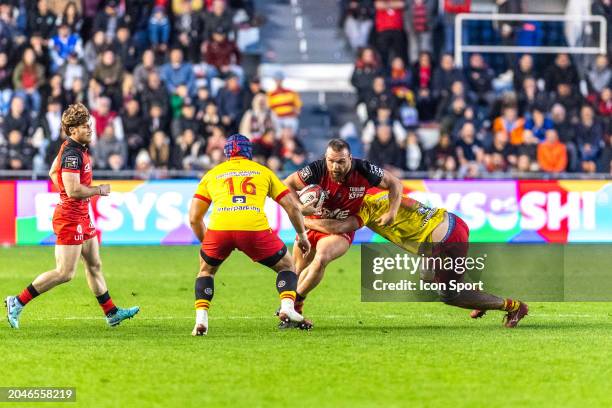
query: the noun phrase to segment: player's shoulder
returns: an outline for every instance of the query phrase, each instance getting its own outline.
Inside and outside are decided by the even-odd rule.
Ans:
[[[382,178],[384,175],[384,170],[380,167],[373,163],[367,160],[356,158],[354,158],[354,169],[360,174],[366,176],[374,175]]]
[[[311,162],[297,171],[298,176],[299,176],[303,182],[310,181],[314,182],[321,179],[325,173],[326,167],[324,159],[319,159]]]

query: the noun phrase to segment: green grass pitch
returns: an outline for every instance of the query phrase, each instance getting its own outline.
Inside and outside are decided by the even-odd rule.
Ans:
[[[609,303],[533,303],[528,317],[514,331],[501,327],[501,313],[492,313],[478,321],[472,321],[466,311],[435,303],[360,303],[359,247],[352,247],[350,253],[330,266],[322,285],[307,300],[305,314],[316,323],[312,332],[290,331],[279,332],[273,312],[278,305],[274,273],[235,252],[223,266],[216,279],[216,292],[211,311],[210,332],[206,338],[193,338],[193,286],[199,254],[196,247],[102,247],[103,267],[114,302],[122,306],[141,305],[140,315],[114,329],[107,328],[95,299],[88,290],[81,265],[76,279],[34,300],[23,312],[20,331],[11,330],[6,323],[0,328],[0,386],[76,386],[78,403],[60,406],[108,407],[303,406],[435,407],[604,406],[612,405],[612,362],[611,307]],[[22,247],[0,249],[0,290],[2,297],[18,292],[39,273],[53,267],[53,247]],[[20,407],[41,405],[22,403]]]

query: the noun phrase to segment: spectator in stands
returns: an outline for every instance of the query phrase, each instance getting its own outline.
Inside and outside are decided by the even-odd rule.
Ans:
[[[484,159],[484,152],[481,143],[475,138],[476,132],[474,125],[470,122],[466,122],[461,129],[459,135],[459,139],[456,143],[456,152],[459,164],[463,169],[462,171],[466,171],[467,167],[472,163],[482,163]]]
[[[524,115],[528,115],[534,108],[538,107],[546,110],[549,105],[550,96],[545,93],[540,91],[537,86],[536,81],[533,77],[525,77],[522,85],[519,91],[518,100],[519,114]]]
[[[173,6],[175,5],[178,10],[174,13],[173,22],[173,27],[177,45],[181,48],[188,61],[195,62],[198,58],[198,49],[204,34],[203,20],[200,15],[200,10],[197,10],[195,2],[189,1],[182,1],[178,2],[173,2]]]
[[[535,107],[532,111],[525,123],[524,128],[524,139],[528,140],[534,136],[537,140],[534,142],[537,143],[544,141],[546,136],[547,131],[554,128],[554,125],[551,119],[546,116],[544,111],[540,107]]]
[[[170,157],[170,150],[169,139],[163,131],[157,130],[152,136],[148,151],[150,156],[153,167],[157,169],[168,169],[169,165]]]
[[[603,89],[600,97],[597,102],[597,114],[603,119],[606,133],[612,134],[612,89],[608,86]]]
[[[65,24],[69,27],[71,32],[76,33],[80,33],[83,26],[83,20],[78,8],[74,1],[68,1],[63,10],[62,15],[58,17],[58,25]]]
[[[52,34],[56,27],[56,16],[48,9],[48,0],[38,0],[36,8],[33,12],[28,14],[28,33],[38,32],[45,41],[50,39]]]
[[[40,115],[36,125],[36,131],[33,133],[41,132],[41,138],[45,139],[44,146],[47,150],[49,144],[60,139],[61,131],[61,124],[62,108],[61,101],[57,99],[51,99],[47,104],[47,112]]]
[[[117,58],[111,48],[104,51],[93,73],[93,77],[102,85],[104,86],[104,94],[111,98],[114,107],[118,107],[121,106],[121,85],[125,71],[122,61]]]
[[[147,132],[149,141],[151,137],[155,132],[160,131],[166,135],[169,130],[169,117],[166,115],[164,115],[162,106],[158,102],[153,102],[148,109],[146,118],[145,122],[148,126]]]
[[[525,173],[528,173],[539,170],[538,169],[537,163],[533,162],[528,154],[521,153],[517,158],[516,170],[520,175],[525,176]]]
[[[204,146],[200,138],[196,137],[196,133],[191,129],[185,129],[178,138],[176,144],[172,150],[171,168],[181,170],[189,170],[198,169],[203,166],[199,163],[204,152]]]
[[[170,58],[169,62],[163,65],[160,70],[161,78],[165,84],[167,89],[170,94],[175,94],[177,86],[185,85],[188,89],[190,95],[194,95],[196,90],[195,85],[195,78],[191,64],[183,61],[183,52],[178,48],[173,48],[170,53]]]
[[[466,92],[465,87],[463,82],[458,80],[453,82],[450,86],[448,91],[444,97],[440,101],[438,105],[438,111],[436,115],[441,122],[447,122],[449,116],[454,120],[449,123],[445,123],[441,124],[441,127],[446,127],[449,129],[453,129],[454,121],[460,119],[463,115],[465,109],[474,107],[474,101],[471,97],[472,94]],[[463,101],[462,109],[455,109],[455,102],[459,100]],[[453,116],[458,116],[455,118],[451,117]]]
[[[244,99],[243,91],[240,84],[238,77],[234,75],[230,75],[226,81],[226,85],[219,92],[217,96],[217,102],[222,122],[230,134],[235,133],[238,129],[240,119],[245,110],[243,105]]]
[[[116,136],[112,124],[108,124],[99,136],[94,149],[94,162],[97,169],[109,169],[110,167],[109,158],[113,155],[119,155],[121,158],[121,163],[126,163],[127,159],[127,147],[123,140],[119,140]]]
[[[146,86],[145,86],[140,95],[143,111],[148,112],[153,104],[157,104],[161,107],[163,116],[167,116],[170,112],[168,91],[161,81],[160,76],[156,70],[154,70],[148,74]]]
[[[35,55],[36,62],[42,66],[45,70],[45,75],[48,76],[51,71],[51,58],[49,54],[49,50],[39,32],[34,32],[30,37],[29,46],[33,51]]]
[[[219,29],[228,34],[233,31],[233,26],[232,15],[226,6],[225,0],[212,0],[212,10],[204,15],[204,29],[205,31],[204,40],[208,40],[212,38],[213,33]]]
[[[582,97],[578,92],[574,92],[570,83],[562,82],[557,85],[557,91],[553,96],[555,101],[561,104],[565,109],[567,114],[572,122],[576,122],[580,107],[582,103]]]
[[[598,163],[597,171],[602,173],[606,173],[612,176],[612,147],[610,142],[611,136],[607,135],[604,148],[602,151],[600,159]]]
[[[368,155],[368,160],[382,167],[386,170],[391,172],[398,173],[404,168],[405,152],[397,143],[393,134],[390,126],[384,124],[378,126],[376,130],[376,136],[370,147]]]
[[[117,7],[117,0],[106,0],[103,11],[96,13],[93,23],[93,31],[103,31],[108,41],[112,42],[115,37],[117,29],[122,22],[121,16],[119,18]]]
[[[194,105],[188,103],[184,103],[181,109],[181,113],[179,117],[174,120],[171,125],[171,133],[173,141],[177,140],[180,135],[184,133],[186,129],[190,129],[198,136],[203,134],[203,123],[196,118],[196,109]]]
[[[32,169],[34,153],[35,153],[34,149],[29,142],[25,139],[20,131],[15,128],[8,133],[7,144],[0,147],[0,162],[4,162],[5,168],[11,170],[27,170]]]
[[[406,170],[411,171],[421,171],[425,169],[425,156],[423,148],[420,143],[417,135],[415,131],[409,131],[406,138],[406,145],[404,149],[406,155],[404,160],[405,164],[404,166]]]
[[[545,172],[554,173],[562,172],[566,170],[568,159],[567,151],[565,145],[559,141],[558,135],[555,129],[551,128],[551,129],[546,130],[545,140],[540,143],[537,148],[537,160],[540,170]]]
[[[499,131],[494,134],[492,145],[484,149],[484,163],[485,167],[488,172],[506,172],[511,166],[515,166],[517,161],[516,154],[516,148],[509,143],[507,133],[503,131]]]
[[[467,71],[467,80],[470,90],[477,95],[477,104],[485,106],[489,106],[493,104],[495,97],[492,86],[492,84],[495,74],[493,70],[488,67],[481,54],[475,53],[470,55],[469,64]]]
[[[302,102],[298,93],[283,86],[283,82],[285,77],[283,73],[279,71],[274,75],[275,85],[276,83],[275,89],[269,91],[267,95],[268,105],[277,117],[277,125],[279,128],[288,127],[292,129],[295,134],[299,127],[299,116],[301,112]]]
[[[20,133],[20,136],[28,138],[31,132],[30,121],[27,115],[23,114],[25,110],[25,101],[19,95],[12,98],[8,115],[4,117],[3,126],[3,131],[4,135],[8,135],[11,131],[16,130]]]
[[[225,133],[223,128],[215,125],[212,129],[211,135],[208,139],[206,145],[206,154],[212,158],[212,156],[216,150],[220,150],[223,152],[224,145],[226,141]]]
[[[590,91],[600,95],[604,88],[609,87],[612,83],[612,70],[609,65],[608,56],[603,54],[597,56],[595,63],[588,72],[587,75]]]
[[[260,137],[253,139],[253,156],[256,157],[259,163],[265,164],[269,158],[276,154],[279,154],[280,146],[277,140],[275,130],[271,128],[266,129]]]
[[[359,52],[351,78],[351,84],[355,87],[358,98],[358,103],[365,102],[368,95],[371,89],[371,85],[375,77],[382,75],[382,70],[375,51],[371,47],[366,47]]]
[[[149,20],[148,27],[149,42],[156,51],[165,52],[168,46],[170,38],[170,24],[169,19],[163,7],[161,6],[156,6]]]
[[[82,41],[78,33],[70,33],[70,29],[67,24],[63,24],[58,27],[57,35],[54,36],[50,42],[50,53],[52,61],[52,72],[56,72],[65,62],[70,54],[75,53],[80,59],[83,54]]]
[[[433,39],[432,34],[436,24],[438,0],[407,0],[406,3],[405,21],[404,25],[408,30],[410,61],[413,62],[417,60],[418,56],[421,52],[427,52],[431,53],[433,50]]]
[[[518,65],[514,71],[513,79],[514,89],[517,91],[523,88],[524,84],[524,80],[527,78],[534,78],[534,82],[538,77],[536,72],[534,66],[533,58],[531,54],[524,54],[519,58]]]
[[[455,18],[458,13],[469,13],[471,8],[471,0],[445,0],[443,1],[444,47],[444,52],[448,53],[452,53],[454,49],[454,40]],[[462,36],[465,42],[467,42],[467,30],[464,26],[463,31],[464,35]]]
[[[304,151],[300,149],[295,149],[288,158],[287,156],[283,163],[283,169],[286,173],[290,173],[299,170],[307,164],[306,160],[306,156]]]
[[[58,70],[58,74],[63,78],[63,86],[64,90],[68,91],[72,89],[74,81],[78,79],[83,83],[87,83],[89,76],[87,70],[84,65],[80,63],[77,53],[72,53],[68,55],[66,63]]]
[[[496,118],[493,123],[493,132],[497,132],[502,131],[506,133],[511,144],[514,145],[521,145],[524,141],[523,137],[524,127],[524,120],[518,116],[517,106],[512,104],[502,108],[502,115]]]
[[[601,122],[596,119],[593,108],[589,105],[585,105],[581,108],[580,115],[580,120],[576,129],[577,139],[577,143],[582,163],[582,171],[591,173],[596,171],[596,163],[599,155],[604,143],[604,130]]]
[[[45,83],[45,77],[44,68],[36,62],[35,55],[31,48],[26,48],[20,61],[13,72],[13,85],[15,90],[15,94],[21,97],[27,104],[31,111],[31,116],[36,117],[41,107],[41,97],[38,89]]]
[[[418,62],[413,66],[413,89],[415,89],[416,95],[417,108],[420,120],[427,121],[433,119],[436,111],[435,100],[431,91],[432,87],[433,67],[430,53],[425,52],[420,53]]]
[[[454,60],[452,54],[444,54],[441,59],[439,67],[434,70],[432,83],[433,89],[433,94],[434,98],[443,98],[449,95],[451,86],[455,81],[466,82],[462,71],[455,66]]]
[[[266,97],[262,94],[256,94],[253,99],[251,109],[247,110],[243,116],[240,123],[239,132],[252,140],[261,137],[266,129],[272,128],[276,128],[276,119],[272,112],[267,105]]]
[[[244,97],[245,97],[243,106],[247,107],[252,106],[252,102],[254,97],[259,94],[266,96],[266,92],[262,89],[260,78],[258,77],[253,77],[249,82],[247,87],[245,88]]]
[[[80,103],[87,104],[87,99],[86,92],[84,84],[88,83],[79,78],[75,78],[72,83],[72,87],[66,94],[65,99],[66,105],[74,104],[76,103]]]
[[[406,137],[406,131],[400,122],[393,118],[391,109],[387,106],[382,106],[377,109],[376,116],[372,119],[368,120],[363,128],[361,140],[367,149],[376,137],[376,129],[381,125],[386,125],[392,128],[392,132],[399,143],[403,143]]]
[[[355,52],[367,45],[370,34],[373,24],[374,11],[373,0],[347,0],[344,9],[344,22],[343,26],[345,34],[351,47]]]
[[[145,122],[141,114],[140,105],[137,99],[132,99],[126,102],[124,111],[121,115],[122,124],[124,132],[124,136],[127,147],[127,165],[130,169],[134,167],[136,158],[141,149],[146,148],[149,144],[148,135],[142,130],[146,128]]]
[[[402,58],[396,56],[392,61],[390,74],[387,80],[387,82],[392,93],[398,100],[402,100],[406,99],[407,95],[412,93],[411,88],[412,80],[410,71],[406,67]]]
[[[46,86],[41,89],[42,100],[45,101],[50,99],[48,98],[56,98],[62,100],[62,106],[66,106],[67,95],[63,88],[63,84],[62,77],[58,74],[53,74],[49,80]]]
[[[547,91],[553,91],[557,89],[558,85],[563,83],[572,85],[573,88],[577,89],[578,80],[578,76],[574,66],[572,65],[571,60],[568,54],[562,53],[555,58],[554,65],[550,66],[546,72],[545,77]]]
[[[391,62],[394,57],[400,57],[407,63],[407,48],[403,17],[405,4],[404,0],[374,0],[375,10],[375,17],[374,21],[375,33],[375,40],[376,48],[381,56],[382,64],[388,68]]]
[[[110,46],[110,41],[107,40],[103,31],[96,31],[93,35],[91,39],[86,43],[84,53],[84,60],[87,68],[90,73],[92,73],[98,63],[99,57],[103,52],[107,48]]]
[[[214,67],[220,75],[225,78],[231,73],[237,75],[242,84],[243,74],[242,68],[239,66],[241,56],[240,52],[235,42],[228,39],[226,34],[222,27],[219,27],[213,32],[210,40],[203,43],[203,52],[206,63]]]
[[[142,92],[146,88],[149,74],[153,72],[158,72],[158,68],[155,64],[155,56],[153,50],[147,48],[142,55],[142,62],[136,66],[133,73],[135,81],[135,85],[138,92]]]
[[[442,133],[437,143],[428,153],[428,157],[427,161],[429,169],[438,171],[446,169],[448,161],[454,161],[455,163],[453,170],[456,165],[456,148],[452,142],[450,135],[447,133]]]
[[[395,97],[387,87],[384,77],[380,76],[374,79],[370,93],[366,99],[365,105],[367,112],[367,118],[370,119],[375,118],[377,110],[381,107],[386,107],[390,109],[393,117],[395,117],[396,111],[396,101]]]
[[[8,111],[10,106],[10,102],[13,95],[12,84],[12,69],[8,65],[8,57],[6,53],[0,51],[0,123],[2,118],[6,115]]]
[[[116,111],[112,110],[111,100],[107,97],[100,97],[97,108],[91,111],[91,118],[93,131],[92,142],[92,146],[97,142],[98,136],[102,134],[108,126],[113,127],[113,134],[116,139],[123,141],[124,139],[124,134],[121,120]]]
[[[208,139],[212,134],[215,127],[223,128],[223,125],[221,121],[221,116],[219,115],[218,108],[214,101],[211,101],[206,105],[204,113],[202,117],[203,129],[205,139]]]
[[[127,24],[123,23],[118,28],[113,47],[118,56],[127,71],[132,72],[138,61],[138,51]]]

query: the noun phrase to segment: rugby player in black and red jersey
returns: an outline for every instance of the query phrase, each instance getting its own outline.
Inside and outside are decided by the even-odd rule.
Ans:
[[[372,187],[388,190],[389,209],[374,221],[381,225],[389,225],[393,223],[401,203],[402,185],[400,180],[377,166],[365,160],[353,158],[348,144],[343,139],[332,139],[328,144],[324,158],[313,162],[289,176],[284,182],[294,192],[312,184],[317,184],[322,187],[326,196],[320,211],[312,205],[302,206],[303,215],[330,219],[345,219],[358,213],[367,190]],[[295,303],[296,311],[301,312],[305,298],[322,280],[326,266],[332,261],[340,257],[347,252],[354,238],[354,232],[339,234],[328,234],[310,229],[308,236],[312,249],[308,256],[304,257],[301,251],[295,245],[293,253],[299,280]]]
[[[92,169],[88,149],[92,134],[89,110],[80,103],[69,106],[62,116],[61,125],[68,138],[62,145],[58,154],[51,167],[49,176],[60,191],[60,201],[55,210],[53,217],[53,228],[57,238],[55,249],[56,267],[40,275],[17,296],[8,296],[5,301],[8,321],[11,327],[19,329],[19,317],[24,307],[34,298],[58,285],[70,281],[75,275],[78,260],[82,256],[85,266],[87,282],[103,311],[110,326],[114,326],[138,313],[139,307],[124,309],[115,306],[109,294],[102,271],[96,230],[89,216],[89,199],[97,195],[105,196],[110,194],[110,184],[92,185]]]

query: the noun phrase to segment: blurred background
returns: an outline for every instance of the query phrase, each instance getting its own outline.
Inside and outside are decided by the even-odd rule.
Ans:
[[[54,239],[45,220],[57,199],[46,173],[65,137],[60,126],[61,114],[66,105],[80,101],[90,108],[95,136],[90,148],[97,179],[113,179],[114,197],[93,202],[94,215],[105,231],[123,231],[106,211],[121,210],[126,220],[136,216],[148,193],[156,195],[151,208],[163,217],[180,220],[161,229],[154,218],[132,223],[130,233],[158,231],[162,240],[180,227],[179,239],[166,242],[191,242],[192,237],[181,219],[197,179],[208,169],[222,161],[225,137],[239,131],[255,143],[254,158],[284,176],[322,155],[328,139],[340,136],[349,143],[355,156],[369,159],[405,180],[410,191],[438,193],[420,199],[459,212],[475,227],[498,229],[472,211],[475,204],[490,212],[506,212],[521,221],[510,222],[507,235],[486,235],[487,239],[507,240],[519,233],[540,239],[542,225],[562,235],[558,240],[566,240],[570,230],[590,225],[581,237],[606,236],[612,229],[600,217],[612,208],[606,192],[612,173],[612,106],[610,48],[611,0],[254,0],[0,0],[0,176],[1,216],[5,221],[3,242],[19,242],[19,236],[33,244]],[[530,191],[556,195],[534,202],[545,210],[527,214],[520,197]],[[282,230],[283,216],[276,207],[270,216],[277,220],[275,230]],[[558,222],[540,221],[542,213],[561,217]],[[138,191],[134,203],[120,192]],[[171,186],[155,180],[181,179]],[[498,184],[478,183],[479,179],[495,179]],[[484,195],[475,201],[471,191]]]

